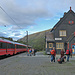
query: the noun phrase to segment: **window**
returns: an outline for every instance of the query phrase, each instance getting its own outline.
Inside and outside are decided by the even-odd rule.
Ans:
[[[9,43],[7,43],[7,48],[11,49],[9,48],[11,48],[11,44]]]
[[[66,30],[60,30],[59,33],[60,36],[66,36]]]
[[[19,47],[19,45],[16,45],[17,50]]]
[[[52,48],[53,47],[53,43],[49,43],[49,48]]]
[[[64,43],[56,43],[56,49],[64,49]]]
[[[0,42],[0,49],[6,49],[6,43],[2,42]]]
[[[2,42],[0,42],[0,48],[2,48]]]

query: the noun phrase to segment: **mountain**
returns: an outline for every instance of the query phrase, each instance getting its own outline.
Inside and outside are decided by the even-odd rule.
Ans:
[[[50,32],[51,29],[47,30],[39,32],[29,35],[28,36],[28,44],[32,46],[34,48],[41,51],[41,50],[45,50],[45,32]],[[25,43],[26,45],[27,40],[27,36],[24,37],[18,40],[18,42],[23,43]]]

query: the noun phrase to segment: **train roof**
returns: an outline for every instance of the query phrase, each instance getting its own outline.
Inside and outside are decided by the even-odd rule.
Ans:
[[[27,46],[27,45],[16,42],[15,42],[5,39],[0,38],[0,41],[13,44],[25,46]]]
[[[13,45],[14,42],[6,39],[0,38],[0,41],[8,43],[12,43]]]
[[[13,43],[17,45],[27,46],[27,45],[16,42]]]

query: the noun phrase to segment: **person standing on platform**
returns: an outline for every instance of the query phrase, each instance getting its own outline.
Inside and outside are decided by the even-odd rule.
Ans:
[[[70,55],[72,59],[72,49],[70,49]]]
[[[34,49],[32,49],[32,55],[34,55]]]
[[[61,59],[64,55],[64,49],[61,49],[60,55],[61,53]]]
[[[29,56],[31,56],[32,49],[30,47],[29,52]]]
[[[68,63],[69,62],[70,52],[70,50],[68,48],[66,51],[67,59]]]
[[[53,48],[50,53],[51,53],[51,62],[53,62],[54,61],[55,63],[55,57],[56,53],[55,48],[54,46]]]

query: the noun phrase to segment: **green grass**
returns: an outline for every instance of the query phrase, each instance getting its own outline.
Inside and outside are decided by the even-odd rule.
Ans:
[[[32,46],[34,48],[41,51],[44,50],[45,50],[45,32],[50,32],[51,29],[48,30],[36,33],[29,35],[28,36],[28,44]],[[27,37],[25,36],[26,37],[22,37],[24,38],[17,40],[20,41],[26,42],[27,41]]]

